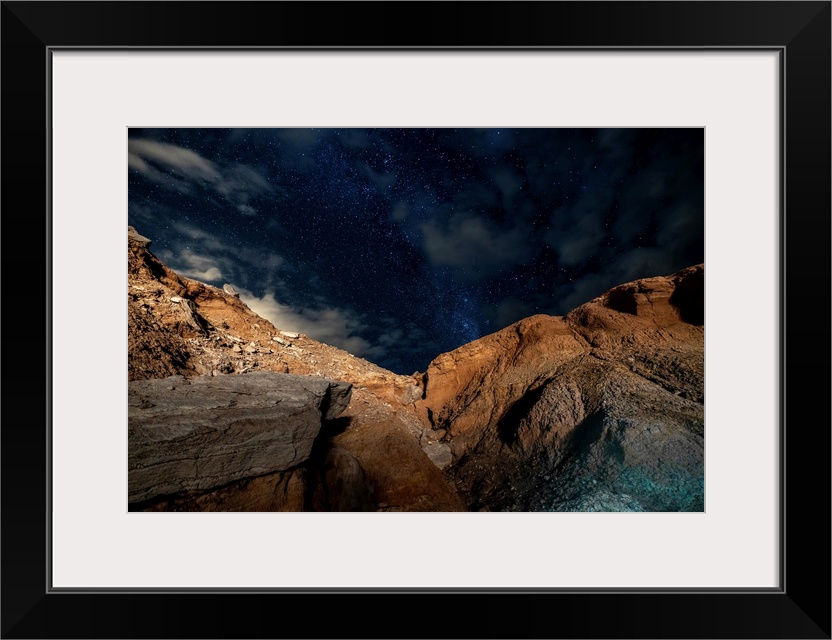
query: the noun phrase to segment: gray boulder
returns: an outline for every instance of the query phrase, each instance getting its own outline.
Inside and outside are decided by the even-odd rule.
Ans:
[[[324,420],[337,418],[348,405],[351,395],[351,384],[322,378],[265,372],[253,372],[243,375],[204,376],[187,379],[181,376],[129,382],[128,394],[128,498],[131,503],[144,501],[159,496],[206,490],[238,480],[296,467],[307,459]]]
[[[443,469],[448,466],[453,462],[453,458],[451,450],[447,444],[439,443],[430,443],[421,447],[428,457],[439,469]]]

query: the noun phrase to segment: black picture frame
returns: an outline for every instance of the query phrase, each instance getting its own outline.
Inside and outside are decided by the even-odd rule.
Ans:
[[[2,460],[1,625],[2,638],[196,637],[201,638],[322,637],[830,638],[830,613],[830,131],[830,2],[435,2],[415,3],[231,2],[2,2],[2,233],[3,346]],[[48,582],[49,463],[47,442],[50,420],[50,331],[53,315],[48,275],[51,247],[49,199],[49,52],[61,47],[90,48],[158,47],[467,48],[619,48],[772,49],[780,52],[782,87],[781,168],[781,274],[782,310],[781,494],[782,498],[780,588],[769,590],[729,590],[505,592],[381,591],[286,593],[137,593],[54,593]],[[738,282],[738,312],[753,313]]]

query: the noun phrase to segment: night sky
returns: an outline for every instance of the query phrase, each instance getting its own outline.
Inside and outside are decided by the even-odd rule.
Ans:
[[[425,370],[434,357],[535,313],[562,314],[618,284],[642,277],[668,274],[704,260],[704,129],[192,129],[130,129],[129,134],[129,224],[154,241],[150,250],[178,273],[214,285],[233,284],[244,302],[281,329],[302,332],[402,374]]]

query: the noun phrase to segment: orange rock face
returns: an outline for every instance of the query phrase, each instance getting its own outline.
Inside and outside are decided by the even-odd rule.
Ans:
[[[654,277],[622,285],[560,317],[534,316],[436,358],[424,373],[425,397],[416,403],[420,415],[437,429],[444,429],[455,461],[448,473],[471,508],[527,510],[584,507],[642,510],[699,510],[703,502],[704,327],[703,322],[704,265],[698,265],[667,277]]]

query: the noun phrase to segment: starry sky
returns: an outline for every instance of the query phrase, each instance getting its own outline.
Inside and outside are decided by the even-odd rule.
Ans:
[[[561,315],[616,285],[636,278],[667,274],[704,261],[704,129],[469,129],[240,129],[129,129],[128,152],[128,223],[153,241],[151,251],[178,273],[219,287],[231,283],[250,307],[282,329],[302,332],[402,374],[424,371],[434,357],[535,313]]]

